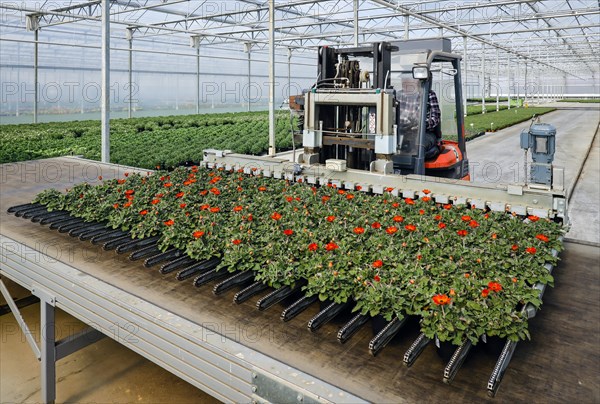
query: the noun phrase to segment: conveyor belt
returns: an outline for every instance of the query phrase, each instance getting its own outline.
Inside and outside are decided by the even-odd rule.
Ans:
[[[258,301],[264,299],[258,295],[236,307],[232,302],[234,295],[240,291],[239,287],[217,298],[211,293],[211,287],[193,288],[192,283],[204,274],[194,274],[194,279],[186,279],[182,286],[172,274],[165,276],[160,274],[158,264],[150,271],[144,269],[141,263],[130,263],[125,256],[102,251],[90,243],[83,243],[64,234],[44,230],[36,225],[23,226],[24,220],[8,216],[2,212],[2,234],[39,251],[51,245],[59,245],[62,260],[104,282],[117,287],[200,325],[214,324],[223,335],[234,338],[253,351],[266,354],[367,400],[393,402],[418,400],[425,389],[432,399],[459,400],[481,398],[485,397],[486,383],[495,365],[496,356],[475,355],[455,377],[454,383],[459,389],[448,390],[440,381],[446,364],[438,359],[431,343],[424,349],[421,357],[410,370],[401,365],[404,354],[419,334],[416,327],[405,329],[375,358],[369,355],[367,347],[373,338],[371,327],[363,325],[344,346],[336,341],[336,336],[349,321],[324,323],[316,333],[306,332],[306,325],[320,310],[314,302],[287,323],[280,322],[277,315],[296,301],[289,297],[263,313],[255,309]],[[537,382],[539,357],[547,352],[531,352],[532,347],[543,346],[549,350],[547,336],[557,332],[555,324],[540,330],[538,324],[550,317],[555,308],[551,302],[545,306],[544,315],[532,321],[533,343],[519,345],[500,393],[503,399],[526,399],[550,394],[556,398],[585,397],[586,391],[564,393],[564,379],[555,383],[557,387],[546,392],[547,384]],[[34,186],[28,189],[29,195],[9,186],[7,196],[2,197],[4,210],[6,200],[13,204],[30,199],[42,189]],[[253,338],[247,335],[248,330],[266,330],[271,336]],[[593,265],[593,250],[587,252],[588,266]],[[558,284],[556,290],[548,290],[550,296],[563,292]],[[535,365],[537,374],[533,379],[528,368]],[[583,321],[576,330],[591,326]],[[598,281],[589,283],[598,292]],[[584,362],[591,360],[587,358],[573,355]],[[563,262],[572,256],[566,251]],[[551,379],[556,368],[546,376]],[[263,296],[274,292],[262,291]],[[68,251],[74,252],[66,259]],[[45,184],[55,188],[57,184]],[[562,279],[559,274],[557,284]]]

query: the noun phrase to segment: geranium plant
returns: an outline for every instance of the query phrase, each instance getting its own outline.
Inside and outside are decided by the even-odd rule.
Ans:
[[[537,283],[552,285],[553,279],[543,265],[557,261],[552,249],[560,251],[562,227],[552,221],[531,216],[527,218],[500,212],[487,212],[458,205],[436,204],[426,189],[417,200],[393,196],[390,188],[382,195],[370,195],[358,190],[341,190],[332,185],[319,187],[262,177],[257,172],[247,175],[240,171],[210,170],[194,168],[144,174],[128,174],[123,178],[103,181],[100,185],[79,184],[64,194],[54,190],[42,192],[35,200],[51,209],[65,209],[89,221],[107,222],[112,227],[130,231],[133,237],[160,236],[159,248],[176,247],[195,259],[222,258],[219,268],[231,271],[253,271],[256,279],[274,287],[293,285],[303,279],[305,294],[340,303],[355,300],[355,310],[367,315],[381,315],[389,321],[394,317],[420,316],[422,330],[428,337],[459,344],[468,339],[476,343],[483,334],[516,340],[528,338],[527,319],[520,311],[528,303],[537,307],[541,304],[537,290],[531,287]]]

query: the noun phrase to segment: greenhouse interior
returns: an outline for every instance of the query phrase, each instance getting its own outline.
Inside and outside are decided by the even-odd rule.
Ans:
[[[294,403],[414,403],[426,401],[477,402],[600,402],[600,148],[600,3],[596,0],[291,0],[18,0],[0,2],[0,330],[0,402]]]

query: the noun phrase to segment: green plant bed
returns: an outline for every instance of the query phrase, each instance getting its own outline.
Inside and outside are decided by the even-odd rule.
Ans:
[[[482,113],[482,109],[481,105],[470,105],[468,106],[467,107],[467,116],[480,114]],[[490,103],[492,104],[486,105],[486,113],[495,112],[496,112],[496,107],[495,103]],[[503,110],[508,109],[508,105],[499,105],[499,110]]]
[[[528,108],[517,108],[469,116],[465,117],[465,131],[467,139],[476,137],[488,131],[494,131],[502,129],[524,121],[530,120],[534,115],[539,116],[556,110],[556,108],[532,107]]]
[[[247,154],[260,154],[268,151],[268,112],[246,112],[142,118],[122,119],[111,120],[111,161],[115,163],[143,168],[170,167],[185,161],[200,161],[202,150],[209,148],[228,149]],[[37,124],[0,125],[0,163],[5,163],[69,155],[81,155],[86,158],[100,160],[101,135],[99,121],[75,121]],[[276,143],[281,150],[291,148],[291,142],[289,113],[283,111],[277,113],[276,130]]]
[[[436,204],[428,190],[423,190],[416,200],[393,196],[389,188],[384,195],[371,195],[355,190],[340,190],[333,186],[312,187],[308,185],[219,170],[207,170],[194,168],[144,175],[132,174],[94,186],[86,183],[75,186],[65,194],[52,190],[41,193],[35,200],[51,209],[65,209],[89,221],[106,221],[113,227],[129,231],[138,238],[160,235],[160,249],[176,247],[195,259],[221,257],[220,270],[253,271],[256,279],[275,287],[295,284],[302,279],[309,281],[303,289],[306,294],[339,303],[356,300],[355,310],[371,316],[381,315],[388,320],[394,317],[415,316],[422,318],[421,329],[426,335],[457,344],[468,339],[476,343],[483,334],[516,340],[528,338],[527,317],[517,308],[525,304],[540,305],[539,291],[531,287],[537,283],[552,285],[553,279],[543,264],[558,262],[551,250],[560,250],[562,229],[559,224],[532,216],[525,219],[511,214],[478,210],[461,206]]]
[[[567,99],[569,98],[565,99],[559,100],[559,102],[567,102],[586,103],[600,103],[600,99]]]

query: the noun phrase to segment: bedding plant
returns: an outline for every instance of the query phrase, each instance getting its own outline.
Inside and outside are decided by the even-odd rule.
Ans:
[[[389,320],[395,317],[420,316],[422,330],[428,337],[459,344],[468,339],[476,343],[483,334],[516,340],[529,338],[526,315],[520,311],[525,304],[540,306],[539,291],[531,286],[539,283],[551,286],[554,281],[544,264],[556,264],[558,258],[552,251],[561,251],[562,225],[533,216],[523,218],[509,213],[484,211],[459,205],[435,203],[430,191],[424,189],[416,200],[394,196],[388,188],[383,195],[371,195],[357,190],[346,190],[330,185],[320,187],[263,177],[256,171],[249,176],[240,171],[210,170],[193,167],[143,174],[131,173],[122,178],[103,181],[100,185],[80,184],[63,193],[56,190],[43,191],[35,200],[52,210],[64,209],[88,221],[107,222],[109,226],[128,231],[136,238],[160,235],[159,247],[163,250],[173,246],[200,260],[218,256],[221,260],[218,270],[253,271],[256,279],[275,288],[305,282],[303,289],[306,294],[339,303],[355,300],[354,310],[370,316],[380,315]]]

